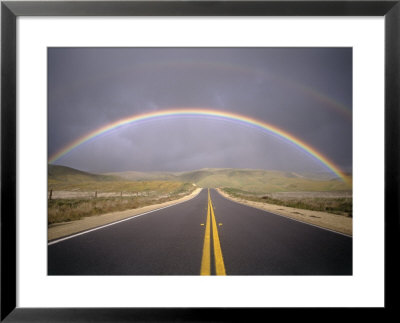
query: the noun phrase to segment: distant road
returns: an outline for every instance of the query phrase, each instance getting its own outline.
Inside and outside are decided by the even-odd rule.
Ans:
[[[227,200],[214,190],[203,189],[198,196],[186,202],[156,211],[119,223],[58,242],[48,244],[48,275],[226,275],[352,275],[352,238],[326,230]]]

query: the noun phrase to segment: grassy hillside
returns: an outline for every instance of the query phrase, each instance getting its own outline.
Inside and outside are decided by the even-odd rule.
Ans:
[[[48,170],[48,189],[60,191],[88,191],[111,192],[154,192],[158,194],[163,193],[169,193],[173,192],[175,194],[193,189],[191,183],[183,183],[176,180],[172,181],[153,180],[141,181],[128,180],[124,178],[114,175],[102,175],[89,173],[63,166],[55,165],[49,165]]]
[[[149,205],[161,203],[177,199],[194,191],[196,187],[190,183],[186,183],[175,181],[162,181],[158,180],[146,181],[134,181],[111,175],[101,175],[93,174],[62,166],[53,165],[49,165],[48,170],[48,189],[55,192],[64,191],[74,192],[77,196],[73,198],[57,197],[52,196],[48,201],[48,224],[78,220],[83,217],[130,209],[138,208]],[[117,196],[102,196],[95,194],[87,197],[87,192],[92,192],[105,193],[110,192],[125,193]]]
[[[307,191],[311,192],[334,191],[350,191],[352,187],[328,173],[302,173],[266,170],[240,169],[230,169],[226,168],[218,169],[209,168],[185,172],[138,172],[134,171],[115,173],[109,173],[101,175],[87,173],[62,166],[55,166],[49,165],[49,188],[61,190],[70,190],[80,182],[79,188],[83,190],[120,191],[125,191],[129,192],[149,190],[165,191],[174,190],[183,183],[194,183],[201,187],[209,188],[224,187],[237,189],[255,193],[294,192]]]
[[[77,182],[100,181],[116,181],[123,180],[120,176],[112,176],[100,174],[94,174],[82,171],[72,168],[64,166],[57,165],[53,165],[49,164],[48,167],[48,177],[49,181],[55,181],[72,182],[76,183]]]
[[[152,180],[165,181],[177,181],[179,180],[175,174],[174,173],[162,172],[143,172],[131,171],[127,171],[125,172],[118,172],[106,173],[103,175],[111,176],[115,176],[123,178],[127,180],[136,181],[148,181]]]
[[[205,176],[195,183],[200,186],[209,187],[227,187],[239,189],[252,192],[272,192],[295,191],[326,191],[345,190],[352,189],[347,184],[338,179],[321,180],[298,175],[290,172],[255,170],[221,170]]]
[[[316,191],[338,191],[351,190],[351,187],[339,179],[333,177],[327,173],[300,173],[277,171],[242,169],[201,169],[196,171],[177,173],[158,173],[160,175],[159,179],[194,183],[201,187],[208,187],[212,188],[219,187],[228,187],[253,192],[265,193],[274,192]],[[132,178],[132,174],[135,173],[136,178],[147,179],[154,179],[158,177],[157,173],[144,173],[128,172],[130,174],[124,173],[113,173],[126,178]]]

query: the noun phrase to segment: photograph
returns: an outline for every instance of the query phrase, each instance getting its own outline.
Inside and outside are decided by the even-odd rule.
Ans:
[[[353,275],[353,49],[349,47],[47,47],[47,206],[47,275],[218,275],[282,275],[349,275]]]

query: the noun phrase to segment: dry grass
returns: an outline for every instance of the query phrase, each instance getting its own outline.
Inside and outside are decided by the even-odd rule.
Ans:
[[[52,224],[48,226],[48,239],[49,241],[94,228],[136,216],[144,213],[153,211],[163,207],[166,207],[189,200],[197,195],[201,189],[197,188],[192,193],[168,202],[153,204],[139,208],[113,212],[92,216],[84,217],[80,220],[58,223]]]
[[[235,197],[226,193],[225,191],[218,189],[221,195],[225,196],[225,197],[238,203],[257,208],[275,214],[293,219],[299,221],[311,224],[348,235],[352,237],[352,219],[351,217],[339,215],[331,213],[311,210],[294,208],[280,205],[266,203],[265,201],[262,202],[249,200],[247,197],[243,198]]]
[[[257,195],[252,193],[230,188],[226,188],[222,190],[230,195],[230,196],[245,199],[251,201],[277,205],[300,209],[326,212],[343,216],[352,217],[352,197],[325,197],[327,196],[320,197],[316,195],[307,197],[298,197],[294,195],[283,196],[267,194],[263,195]]]
[[[177,182],[155,181],[90,181],[78,182],[49,179],[48,182],[48,189],[56,191],[80,191],[85,192],[89,191],[96,192],[94,191],[103,192],[124,192],[128,193],[147,192],[165,193],[179,191],[179,190],[184,191],[192,184],[187,183]]]
[[[87,198],[59,199],[52,199],[48,201],[48,224],[72,221],[82,219],[80,218],[96,215],[112,212],[139,208],[150,205],[162,203],[175,200],[194,191],[195,187],[191,185],[182,184],[176,187],[174,191],[169,193],[168,195],[164,194],[164,190],[161,192],[157,191],[150,195],[146,196],[140,196],[120,197],[109,197]]]

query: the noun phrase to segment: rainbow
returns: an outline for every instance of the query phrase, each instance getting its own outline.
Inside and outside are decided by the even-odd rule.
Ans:
[[[63,156],[82,144],[105,133],[116,129],[126,125],[141,121],[163,117],[186,116],[194,117],[192,116],[215,117],[223,120],[234,121],[240,121],[264,131],[274,134],[294,144],[312,156],[319,161],[339,177],[346,183],[351,185],[351,178],[344,173],[341,169],[315,149],[300,139],[289,133],[271,124],[242,115],[230,112],[199,108],[183,108],[181,109],[171,109],[130,116],[105,125],[83,136],[78,138],[49,157],[49,163],[53,163]]]

